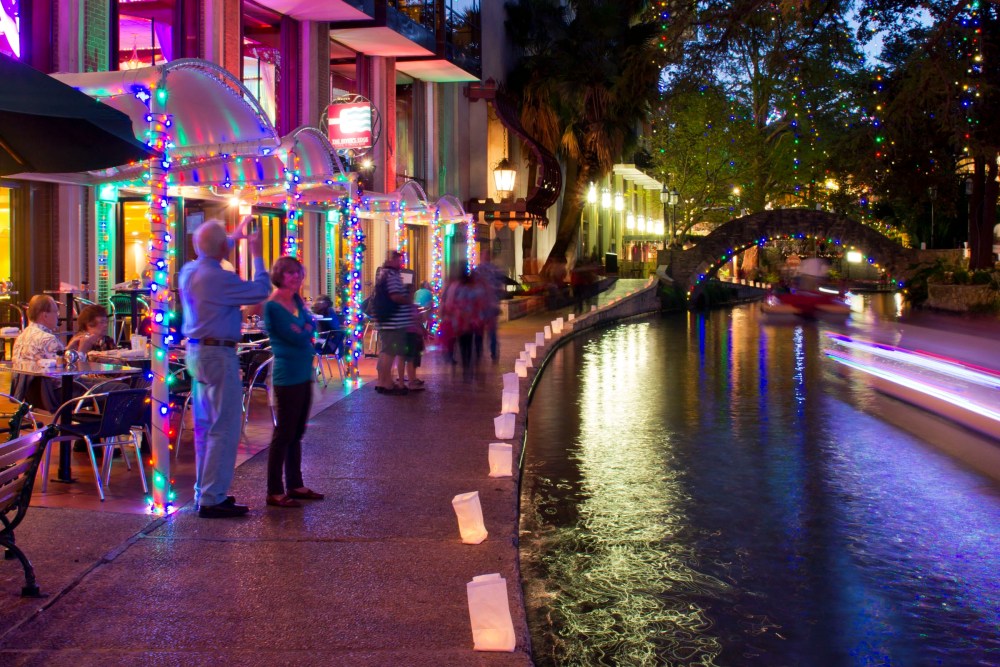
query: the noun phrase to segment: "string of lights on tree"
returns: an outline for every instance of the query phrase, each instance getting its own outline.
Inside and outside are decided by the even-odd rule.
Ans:
[[[363,331],[364,317],[361,306],[362,296],[362,282],[365,248],[365,236],[358,213],[358,208],[363,194],[359,183],[355,194],[346,196],[341,200],[342,212],[341,219],[345,221],[340,232],[345,243],[345,255],[348,263],[344,279],[344,323],[346,332],[348,371],[349,377],[356,377],[358,364],[363,354]]]
[[[432,335],[437,335],[440,331],[440,322],[439,313],[443,288],[444,240],[444,230],[441,224],[440,208],[435,206],[433,223],[431,232],[432,236],[431,251],[432,267],[431,286],[433,307],[431,311],[431,318],[430,331]]]
[[[300,219],[302,215],[300,205],[301,194],[300,189],[300,158],[294,153],[290,153],[292,168],[285,168],[285,190],[286,194],[284,206],[286,217],[286,231],[284,245],[284,254],[293,257],[299,257]]]

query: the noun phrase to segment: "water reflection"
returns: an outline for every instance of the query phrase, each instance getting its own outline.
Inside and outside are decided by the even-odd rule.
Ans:
[[[522,558],[536,660],[540,664],[696,664],[700,665],[855,664],[988,664],[1000,649],[1000,595],[992,582],[998,565],[1000,498],[997,486],[967,471],[921,441],[873,415],[887,403],[861,382],[840,376],[822,356],[822,326],[764,326],[754,306],[727,313],[680,314],[605,330],[565,347],[546,370],[531,406],[522,502]],[[891,410],[910,409],[891,401]]]

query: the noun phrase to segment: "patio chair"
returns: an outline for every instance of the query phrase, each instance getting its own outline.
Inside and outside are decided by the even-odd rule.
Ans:
[[[276,416],[271,398],[270,372],[274,357],[270,350],[251,349],[240,354],[243,371],[243,410],[244,414],[243,427],[244,430],[249,418],[251,402],[254,390],[262,390],[266,393],[273,423],[276,427]]]
[[[316,370],[317,378],[323,382],[324,387],[328,386],[327,373],[331,359],[336,365],[341,381],[343,381],[345,376],[342,359],[343,351],[343,332],[338,330],[332,330],[317,333],[314,343],[317,353]]]
[[[58,425],[59,435],[49,441],[49,445],[56,442],[83,440],[86,444],[100,500],[105,501],[104,489],[109,485],[114,447],[121,448],[123,458],[127,460],[125,445],[131,444],[134,449],[144,493],[148,493],[148,489],[137,431],[137,424],[142,424],[149,409],[149,391],[145,389],[130,389],[80,396],[66,402],[54,413],[53,422]],[[95,449],[104,447],[111,450],[104,453],[104,482],[96,464]],[[43,479],[48,479],[49,457],[47,450],[43,462]],[[89,407],[78,411],[81,403],[90,403]]]

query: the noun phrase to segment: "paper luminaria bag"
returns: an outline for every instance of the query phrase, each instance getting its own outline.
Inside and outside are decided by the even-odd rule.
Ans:
[[[522,378],[527,376],[527,367],[523,359],[518,359],[520,360],[515,361],[514,370],[517,376]]]
[[[488,453],[489,473],[489,477],[508,477],[512,476],[512,445],[505,443],[490,443]]]
[[[502,440],[511,439],[514,437],[514,432],[516,415],[512,413],[503,413],[494,419],[495,427],[495,437]]]
[[[543,332],[537,332],[535,338],[535,344],[537,348],[544,347],[546,338]]]
[[[457,495],[451,501],[458,520],[461,539],[464,544],[479,544],[487,538],[488,533],[485,527],[478,492],[471,492]]]
[[[545,325],[543,329],[543,336],[545,340],[551,339],[552,335],[552,330],[550,326],[549,325]]]
[[[535,343],[527,343],[525,347],[525,351],[529,354],[532,359],[536,358],[537,351],[537,347]]]
[[[519,355],[519,359],[524,362],[525,368],[533,368],[533,363],[532,363],[530,354],[526,351],[522,351]]]
[[[501,413],[519,413],[519,392],[502,391],[502,402]]]
[[[478,651],[502,651],[511,652],[515,650],[516,640],[508,601],[506,580],[497,573],[474,577],[467,585],[467,594],[474,649]]]
[[[503,384],[503,391],[519,391],[519,379],[516,373],[511,372],[502,374]]]

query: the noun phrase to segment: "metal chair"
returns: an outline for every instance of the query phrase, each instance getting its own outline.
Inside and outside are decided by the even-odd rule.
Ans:
[[[50,446],[53,442],[83,440],[86,444],[100,500],[105,501],[104,488],[108,487],[114,447],[119,447],[127,463],[127,455],[124,445],[131,443],[134,449],[144,493],[149,493],[140,448],[140,439],[136,436],[137,424],[143,424],[146,418],[145,412],[149,410],[149,389],[129,389],[81,396],[64,403],[55,413],[52,422],[58,425],[59,435],[49,441]],[[97,466],[94,450],[100,447],[109,448],[104,457],[104,481]],[[49,464],[48,450],[43,461],[43,479],[47,479]],[[78,411],[80,403],[92,403],[92,409]]]
[[[135,332],[131,332],[132,304],[130,296],[126,294],[111,294],[108,299],[109,322],[111,326],[116,344],[121,344],[127,326],[130,334]],[[137,303],[140,313],[148,312],[149,308],[147,301],[141,297],[137,297]]]
[[[269,350],[248,350],[240,354],[240,359],[243,370],[243,389],[244,393],[243,404],[244,417],[243,424],[244,430],[249,418],[251,402],[254,390],[262,390],[266,392],[273,423],[276,427],[276,416],[271,398],[270,372],[273,361],[273,353]]]
[[[324,387],[328,386],[327,372],[331,360],[335,361],[341,381],[345,378],[342,356],[343,342],[342,343],[343,332],[338,330],[330,330],[317,333],[314,343],[317,354],[316,369],[317,379],[322,381]],[[334,346],[334,351],[330,353],[331,339],[341,336],[341,344]]]
[[[180,446],[184,431],[185,416],[189,408],[193,395],[191,379],[184,364],[180,363],[176,364],[170,364],[169,399],[171,404],[181,403],[180,417],[174,445],[175,459],[179,458]]]

